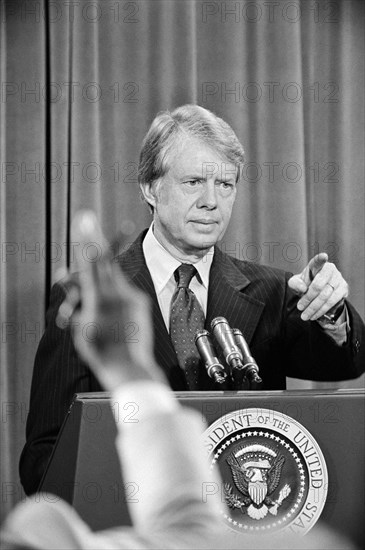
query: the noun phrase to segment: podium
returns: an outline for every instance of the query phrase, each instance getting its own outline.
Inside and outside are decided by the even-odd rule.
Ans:
[[[302,430],[295,430],[298,446],[303,439],[298,433],[309,433],[318,445],[327,469],[325,498],[319,519],[354,541],[359,547],[363,547],[365,542],[363,517],[365,517],[364,448],[365,431],[364,390],[288,390],[264,392],[176,392],[176,396],[182,405],[196,409],[212,428],[210,439],[216,443],[220,432],[215,426],[221,420],[233,418],[237,411],[266,411],[256,419],[264,425],[263,431],[246,429],[246,433],[262,433],[269,440],[269,425],[271,416],[276,427],[281,426],[278,418],[284,419],[282,433],[286,431],[291,419],[294,426],[301,426]],[[61,497],[71,504],[94,531],[131,523],[128,508],[138,497],[138,489],[132,480],[124,479],[114,444],[116,433],[116,422],[136,422],[138,409],[135,403],[114,404],[107,392],[76,394],[64,422],[39,489],[48,495],[49,500]],[[303,468],[309,471],[310,466],[304,464]],[[235,456],[242,455],[247,446]],[[302,444],[303,457],[306,452]]]

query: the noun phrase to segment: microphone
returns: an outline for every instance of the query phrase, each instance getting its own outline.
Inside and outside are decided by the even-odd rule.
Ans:
[[[223,366],[219,362],[219,361],[215,355],[215,351],[212,343],[210,339],[210,333],[206,330],[201,330],[196,333],[195,338],[195,343],[201,357],[204,362],[208,375],[211,378],[216,382],[220,384],[224,383],[227,376]]]
[[[224,317],[218,317],[212,320],[211,325],[214,335],[223,352],[227,364],[229,365],[235,386],[240,390],[245,378],[244,366],[242,362],[243,357],[234,337],[233,332],[227,321]]]
[[[253,382],[258,384],[262,383],[262,379],[258,374],[259,368],[255,360],[251,355],[251,353],[247,343],[241,331],[237,328],[233,328],[233,334],[236,342],[242,354],[243,358],[243,367],[245,370],[245,374],[249,380],[251,384]]]

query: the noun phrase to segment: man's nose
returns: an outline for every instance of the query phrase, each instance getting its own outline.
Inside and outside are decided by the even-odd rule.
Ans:
[[[197,202],[197,208],[205,208],[212,209],[216,208],[217,204],[217,190],[215,185],[213,181],[207,181],[203,186],[202,191]]]

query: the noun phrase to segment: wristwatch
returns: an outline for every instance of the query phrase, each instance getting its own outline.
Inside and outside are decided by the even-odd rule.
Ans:
[[[345,307],[345,303],[343,298],[339,303],[334,306],[325,314],[318,319],[321,323],[335,325],[337,321],[343,312]]]

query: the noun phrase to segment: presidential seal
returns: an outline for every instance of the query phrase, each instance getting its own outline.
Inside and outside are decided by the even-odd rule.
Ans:
[[[298,422],[289,416],[267,409],[249,408],[232,412],[222,417],[212,424],[204,433],[204,441],[207,449],[212,470],[218,467],[223,481],[220,490],[222,504],[222,516],[231,529],[243,533],[266,533],[287,530],[303,535],[311,529],[318,519],[322,511],[326,500],[328,484],[328,477],[326,464],[320,448],[313,436]]]

